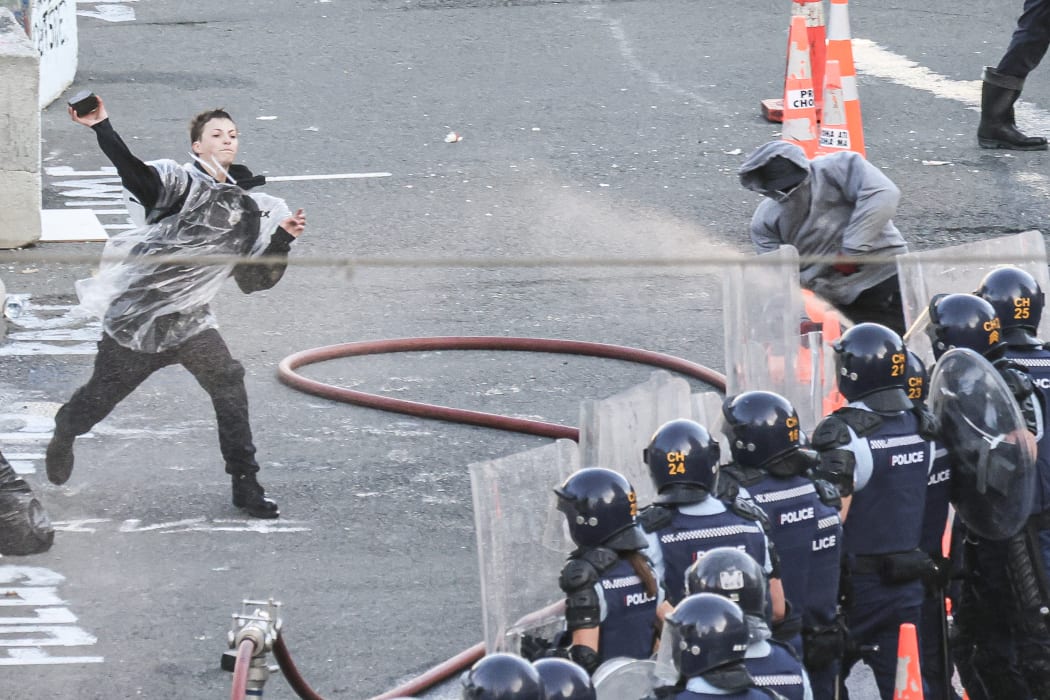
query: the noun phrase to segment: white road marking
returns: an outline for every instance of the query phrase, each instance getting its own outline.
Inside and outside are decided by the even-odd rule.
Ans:
[[[345,173],[339,174],[317,175],[283,176],[266,176],[267,182],[292,181],[325,180],[346,179],[359,179],[372,178],[391,177],[393,173],[385,172],[368,172],[366,173]]]
[[[140,519],[129,519],[118,522],[110,519],[80,519],[65,521],[56,521],[51,524],[57,532],[88,534],[94,534],[99,530],[98,526],[105,526],[105,530],[113,530],[122,534],[140,534],[147,533],[168,534],[202,532],[243,532],[259,534],[308,532],[312,530],[305,521],[289,520],[263,520],[251,518],[235,519],[219,519],[209,520],[203,517],[143,525]]]
[[[87,647],[97,644],[97,637],[75,624],[78,618],[58,595],[56,587],[66,580],[64,576],[47,568],[13,565],[0,565],[0,666],[76,664],[105,662],[102,656],[57,656],[50,652],[56,647]],[[20,586],[9,586],[16,583]]]

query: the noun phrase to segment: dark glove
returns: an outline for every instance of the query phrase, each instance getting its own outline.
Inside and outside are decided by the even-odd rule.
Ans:
[[[552,646],[551,642],[545,639],[531,635],[527,634],[522,636],[520,646],[520,655],[531,662],[545,657],[550,650]]]
[[[860,267],[856,263],[844,262],[832,264],[834,269],[844,276],[849,276],[858,272]]]

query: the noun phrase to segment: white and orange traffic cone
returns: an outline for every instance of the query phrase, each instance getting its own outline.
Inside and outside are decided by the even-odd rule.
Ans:
[[[894,700],[923,700],[923,684],[921,674],[917,635],[915,625],[910,623],[905,623],[900,626],[898,648],[898,657],[895,682]]]
[[[805,19],[799,16],[792,18],[789,43],[787,76],[785,82],[782,140],[793,142],[800,146],[808,158],[815,157],[819,140],[808,42]]]
[[[824,5],[823,0],[793,0],[791,17],[800,16],[806,20],[808,38],[811,56],[812,76],[815,93],[815,103],[819,121],[821,113],[823,98],[822,92],[824,80],[823,76],[826,59],[826,35]],[[769,121],[778,123],[783,121],[783,99],[779,98],[762,100],[760,104],[762,116]]]
[[[838,61],[830,60],[826,64],[823,118],[820,125],[820,138],[817,150],[818,155],[850,150],[851,138],[844,105],[841,75]]]
[[[866,157],[861,109],[857,87],[856,71],[854,66],[847,0],[831,0],[827,36],[827,61],[837,61],[839,65],[844,109],[849,132],[850,149]]]

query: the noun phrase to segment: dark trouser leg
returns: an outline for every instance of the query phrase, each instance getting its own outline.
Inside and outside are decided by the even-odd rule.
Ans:
[[[249,419],[248,401],[244,381],[244,367],[232,357],[218,330],[209,329],[189,339],[177,349],[177,361],[189,371],[210,396],[216,415],[220,450],[225,462],[226,472],[232,475],[253,474],[260,470],[255,458],[255,450]]]
[[[870,322],[878,323],[888,327],[902,336],[906,331],[903,313],[902,300],[898,276],[894,275],[888,279],[860,293],[854,301],[846,305],[835,305],[854,323]]]
[[[997,70],[1008,75],[1024,79],[1041,61],[1050,45],[1050,0],[1025,0],[1022,13],[1019,18],[1009,46],[998,65]]]
[[[156,370],[171,362],[171,356],[166,353],[156,354],[136,352],[123,347],[106,334],[99,342],[92,376],[86,384],[76,391],[68,402],[60,408],[56,415],[56,432],[77,435],[85,433],[110,413],[116,405],[126,397]]]

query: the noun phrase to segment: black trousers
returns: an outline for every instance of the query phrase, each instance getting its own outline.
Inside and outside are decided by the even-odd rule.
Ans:
[[[1000,72],[1024,79],[1039,64],[1050,46],[1050,0],[1025,0],[1022,13],[1018,21],[1010,43],[997,68]]]
[[[87,432],[113,410],[115,406],[158,369],[174,364],[180,364],[187,369],[210,396],[216,415],[220,448],[227,473],[235,475],[258,472],[250,424],[243,365],[232,357],[218,330],[209,329],[194,336],[175,348],[158,353],[142,353],[123,347],[105,333],[100,341],[92,376],[56,414],[56,430],[79,435]]]
[[[894,275],[888,279],[860,293],[851,304],[836,304],[836,307],[854,323],[872,322],[887,326],[903,337],[906,331],[901,293],[898,276]]]

